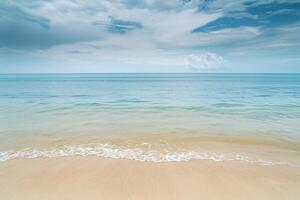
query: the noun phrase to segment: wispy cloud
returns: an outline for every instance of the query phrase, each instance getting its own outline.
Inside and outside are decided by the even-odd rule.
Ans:
[[[222,63],[224,63],[224,59],[220,56],[214,53],[206,52],[207,53],[197,54],[199,55],[192,54],[188,55],[185,59],[186,64],[190,69],[198,71],[209,71],[218,69],[222,67]]]
[[[92,65],[101,71],[109,62],[113,65],[139,66],[152,67],[156,69],[167,67],[185,70],[218,70],[223,65],[225,60],[228,65],[233,65],[244,57],[256,59],[256,55],[263,56],[267,59],[275,52],[281,52],[288,61],[289,56],[295,57],[295,52],[299,52],[300,44],[297,37],[300,20],[300,2],[292,0],[265,0],[259,1],[247,0],[243,1],[235,0],[168,0],[164,1],[152,0],[89,0],[84,1],[74,0],[30,0],[26,1],[18,0],[0,1],[0,47],[0,65],[5,65],[1,58],[9,53],[17,58],[22,52],[33,59],[40,58],[49,62]]]

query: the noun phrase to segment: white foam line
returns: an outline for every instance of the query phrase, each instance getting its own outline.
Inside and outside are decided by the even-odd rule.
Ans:
[[[31,158],[46,157],[51,158],[55,157],[78,156],[98,156],[107,158],[122,159],[127,159],[140,161],[155,162],[176,162],[196,160],[211,160],[219,162],[222,161],[244,161],[250,163],[255,163],[263,165],[287,165],[297,167],[299,167],[286,162],[274,162],[270,160],[261,160],[263,159],[256,160],[250,159],[246,154],[240,153],[234,153],[226,154],[219,152],[201,152],[197,151],[179,152],[169,152],[163,153],[156,151],[148,151],[146,152],[140,149],[135,148],[135,149],[118,148],[111,145],[106,144],[102,144],[94,147],[82,146],[66,146],[60,149],[46,150],[29,149],[18,151],[10,151],[0,152],[0,162],[4,162],[12,159],[21,158]]]

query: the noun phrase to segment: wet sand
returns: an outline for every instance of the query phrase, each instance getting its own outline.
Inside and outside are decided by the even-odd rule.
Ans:
[[[248,199],[263,200],[296,200],[300,199],[300,169],[296,167],[282,166],[265,166],[246,162],[234,161],[219,162],[206,160],[202,160],[183,162],[173,162],[163,163],[143,162],[131,160],[102,158],[98,157],[83,157],[76,156],[72,157],[19,159],[0,163],[0,199],[7,200],[50,200],[65,199],[63,200],[100,199],[116,200],[123,199],[137,200],[152,199],[171,199],[240,200]]]

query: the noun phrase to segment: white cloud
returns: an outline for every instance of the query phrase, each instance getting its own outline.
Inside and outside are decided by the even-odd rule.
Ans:
[[[198,55],[192,54],[188,55],[185,59],[185,62],[188,67],[193,70],[200,70],[198,71],[205,70],[215,70],[220,68],[222,63],[224,63],[224,61],[223,57],[217,55],[217,54],[209,52],[205,52],[207,53],[198,54]]]
[[[50,39],[55,36],[55,41],[43,46],[30,50],[30,55],[37,56],[60,62],[65,62],[79,64],[87,64],[95,66],[104,65],[108,62],[115,62],[119,67],[123,64],[135,65],[164,66],[172,66],[195,70],[215,70],[221,67],[224,62],[223,56],[229,61],[230,55],[236,58],[251,51],[256,53],[260,50],[268,48],[281,48],[299,45],[297,41],[298,37],[296,29],[278,30],[281,36],[277,38],[271,35],[265,38],[266,29],[256,27],[246,27],[226,28],[209,32],[193,32],[193,30],[215,20],[228,15],[227,11],[234,10],[244,11],[246,1],[232,0],[222,0],[211,1],[210,7],[214,10],[207,12],[199,10],[199,6],[203,5],[204,0],[193,0],[189,1],[169,0],[164,1],[152,0],[76,0],[53,0],[49,1],[41,0],[28,1],[16,0],[11,0],[16,5],[34,16],[40,16],[49,20],[49,29],[37,34],[39,36],[46,34],[39,40]],[[142,28],[136,29],[128,27],[129,31],[124,34],[111,33],[108,28],[112,19],[139,23]],[[239,17],[243,12],[238,12],[235,17]],[[221,56],[211,52],[222,52]],[[249,17],[256,18],[248,13]],[[69,40],[72,36],[76,39]],[[272,0],[264,0],[265,3]],[[261,3],[255,1],[255,5]]]
[[[57,22],[60,25],[73,23],[81,27],[93,26],[91,22],[98,21],[103,21],[104,25],[111,17],[127,21],[132,21],[140,23],[143,28],[138,30],[134,30],[124,34],[103,33],[103,26],[95,26],[85,30],[93,32],[99,27],[102,32],[98,39],[91,41],[57,45],[47,49],[38,51],[36,54],[56,60],[66,61],[74,63],[86,63],[96,65],[106,62],[114,61],[114,62],[137,65],[157,65],[168,66],[166,65],[180,66],[185,70],[185,57],[192,53],[198,53],[197,50],[189,50],[190,47],[196,45],[199,38],[196,34],[192,34],[192,30],[216,19],[220,17],[220,13],[209,14],[205,13],[200,13],[194,8],[183,9],[178,11],[174,10],[165,10],[161,11],[144,8],[133,8],[129,9],[124,5],[119,2],[109,1],[104,0],[97,6],[104,11],[90,15],[85,12],[62,12],[69,9],[73,10],[79,7],[84,10],[83,8],[87,7],[86,3],[78,2],[78,6],[61,2],[54,4],[43,6],[42,13],[52,19],[55,25],[58,19],[66,20],[68,22]],[[89,21],[89,24],[84,24]]]
[[[115,38],[110,41],[106,40],[104,43],[100,42],[86,42],[68,45],[55,46],[55,47],[39,52],[40,55],[57,60],[68,61],[69,63],[80,64],[83,66],[96,66],[100,68],[105,67],[106,63],[113,61],[118,67],[119,64],[120,70],[123,65],[136,66],[142,66],[145,71],[150,70],[169,68],[180,71],[199,70],[208,71],[222,69],[225,62],[225,59],[221,56],[211,52],[187,51],[181,51],[160,49],[156,47],[151,43],[140,42],[144,38],[139,38],[134,34],[131,36],[136,39],[131,48],[127,47],[128,43],[124,42],[123,47],[120,45],[113,46],[122,40]],[[129,42],[134,41],[131,38]]]

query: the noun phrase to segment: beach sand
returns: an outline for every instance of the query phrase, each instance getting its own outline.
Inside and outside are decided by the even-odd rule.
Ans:
[[[254,200],[296,200],[300,199],[300,171],[298,167],[280,166],[268,166],[238,161],[232,161],[220,162],[205,160],[200,160],[184,162],[174,162],[162,163],[144,162],[122,159],[115,159],[95,157],[83,157],[76,156],[72,157],[46,158],[22,159],[16,159],[0,163],[0,199],[7,200],[55,200],[59,199],[70,200],[89,199],[87,200],[101,199],[112,200],[127,199],[133,200],[156,199],[163,199],[167,200],[171,199],[240,200],[249,199]]]

